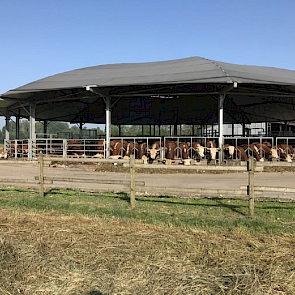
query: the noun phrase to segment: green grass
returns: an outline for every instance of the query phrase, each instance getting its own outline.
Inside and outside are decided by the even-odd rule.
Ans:
[[[91,217],[96,217],[116,219],[127,221],[135,220],[150,224],[173,227],[182,227],[188,229],[194,229],[218,232],[223,231],[233,232],[238,231],[245,231],[253,234],[257,233],[280,234],[284,233],[291,234],[295,232],[295,203],[283,203],[271,201],[255,202],[255,218],[248,218],[248,202],[244,200],[222,199],[186,199],[170,198],[166,196],[160,197],[137,197],[136,206],[133,210],[129,209],[128,194],[100,193],[89,193],[72,190],[51,190],[47,192],[45,198],[39,197],[38,191],[15,188],[0,188],[0,208],[10,208],[40,212],[55,212],[67,215],[80,214]]]

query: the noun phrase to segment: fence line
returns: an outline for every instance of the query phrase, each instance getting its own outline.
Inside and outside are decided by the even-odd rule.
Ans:
[[[229,197],[244,197],[249,199],[249,215],[254,217],[254,206],[255,196],[263,196],[264,191],[286,192],[291,193],[295,192],[295,188],[255,187],[254,184],[254,173],[256,168],[252,156],[248,163],[248,172],[249,186],[240,186],[239,190],[193,188],[180,188],[174,187],[152,186],[146,186],[144,181],[136,181],[135,166],[134,156],[131,157],[130,164],[130,180],[110,180],[112,179],[103,180],[92,178],[85,179],[81,178],[51,177],[44,176],[44,161],[43,154],[40,152],[39,159],[39,176],[35,176],[35,181],[24,179],[0,179],[0,182],[13,183],[40,184],[40,196],[44,197],[44,184],[51,184],[54,182],[76,182],[104,184],[112,184],[124,186],[129,188],[130,196],[130,207],[135,208],[135,194],[141,192],[147,193],[148,191],[172,194],[173,195],[180,193],[186,194],[205,195],[212,195],[224,198]]]
[[[7,152],[9,157],[18,158],[27,157],[30,159],[35,159],[38,153],[42,151],[44,156],[70,158],[78,158],[82,157],[89,158],[94,157],[106,159],[106,150],[105,139],[70,139],[54,138],[52,137],[38,138],[32,141],[27,139],[21,140],[5,140],[4,143],[5,151]],[[138,147],[135,143],[140,144],[144,142],[148,145],[152,145],[154,142],[158,141],[162,147],[160,151],[160,160],[165,158],[166,147],[165,146],[167,141],[172,141],[176,142],[175,159],[181,159],[182,153],[180,146],[179,146],[181,142],[188,144],[189,158],[192,159],[196,158],[196,151],[193,144],[197,142],[204,146],[207,141],[214,141],[218,148],[219,138],[212,136],[203,137],[201,136],[167,136],[163,137],[157,136],[152,137],[111,137],[110,140],[119,140],[122,142],[121,149],[121,156],[127,153],[125,143],[134,143],[134,146],[131,153],[135,154],[138,153]],[[249,146],[252,142],[260,142],[258,143],[269,142],[272,146],[276,146],[279,144],[285,144],[288,146],[295,146],[295,137],[272,137],[262,136],[258,137],[226,136],[224,139],[224,145],[228,144],[234,146],[248,145],[245,153],[249,153],[253,152]],[[235,149],[235,159],[241,160],[241,154]],[[260,157],[264,157],[264,152],[262,147],[260,147],[259,150]],[[289,152],[291,148],[287,147],[284,152]],[[205,154],[205,160],[209,156]],[[225,155],[226,151],[222,151]]]

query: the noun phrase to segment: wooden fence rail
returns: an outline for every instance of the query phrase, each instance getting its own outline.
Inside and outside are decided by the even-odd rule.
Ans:
[[[146,186],[144,181],[136,181],[135,166],[136,168],[134,157],[131,157],[129,162],[130,172],[130,180],[112,180],[112,179],[80,178],[54,177],[44,176],[44,159],[42,153],[39,156],[39,175],[35,176],[35,180],[21,179],[10,179],[4,178],[0,179],[0,183],[15,183],[36,184],[40,184],[40,196],[44,197],[44,184],[51,184],[54,182],[76,182],[117,185],[120,185],[128,188],[130,193],[130,208],[135,208],[135,193],[142,193],[161,194],[180,195],[184,196],[188,194],[199,197],[204,196],[215,196],[224,198],[231,197],[241,197],[249,200],[249,215],[254,216],[254,204],[255,196],[263,196],[263,192],[266,191],[290,193],[295,193],[295,188],[261,187],[254,186],[254,173],[256,169],[254,162],[251,158],[247,167],[248,172],[249,186],[240,186],[240,189],[233,190],[231,189],[215,189],[193,188],[180,188],[174,187],[152,186]],[[83,159],[76,159],[79,160],[83,162]]]

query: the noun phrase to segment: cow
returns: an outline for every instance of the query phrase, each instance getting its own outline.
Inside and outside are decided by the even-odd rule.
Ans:
[[[84,148],[82,142],[78,140],[69,140],[67,144],[67,152],[69,155],[73,155],[75,157],[80,158],[80,156],[83,157],[85,157]]]
[[[185,165],[190,165],[191,161],[189,153],[189,146],[188,144],[184,142],[180,142],[179,145],[179,146],[181,153],[181,157],[184,164]]]
[[[192,142],[192,147],[194,152],[193,154],[193,158],[198,161],[201,161],[199,160],[204,159],[205,155],[205,147],[203,146],[198,142]]]
[[[6,153],[4,148],[2,148],[0,154],[0,158],[7,159],[8,157],[7,151]]]
[[[142,156],[148,157],[146,156],[147,154],[147,144],[148,143],[144,142],[139,145],[138,154],[138,158],[141,159],[144,157]]]
[[[228,144],[225,144],[224,146],[224,150],[225,158],[230,159],[234,159],[236,149],[234,148],[236,147]]]
[[[280,159],[284,161],[291,162],[294,158],[295,154],[294,153],[294,148],[292,146],[285,144],[279,144],[278,143],[277,148],[279,155]]]
[[[189,147],[187,143],[181,142],[179,143],[179,147],[181,151],[181,158],[185,160],[188,159],[189,159]]]
[[[220,148],[212,147],[208,148],[210,147],[206,147],[206,149],[208,156],[208,162],[209,164],[212,160],[215,161],[216,161],[216,156],[217,152],[221,151],[220,150]]]
[[[124,141],[120,140],[116,139],[118,140],[112,140],[110,143],[111,156],[119,156],[119,155],[123,158],[126,152],[127,145],[127,141],[123,140]]]
[[[261,143],[263,144],[258,143],[254,142],[256,143],[253,143],[258,149],[260,152],[261,155],[261,152],[266,160],[271,160],[275,159],[278,160],[279,158],[278,153],[276,148],[272,148],[270,143]]]
[[[214,141],[210,140],[208,141],[207,141],[205,145],[205,149],[207,153],[208,157],[208,162],[209,164],[212,160],[216,161],[216,155],[219,150],[220,152],[220,148],[218,148],[216,147],[216,143]]]
[[[263,162],[264,160],[263,156],[260,155],[259,150],[257,146],[254,144],[252,143],[248,145],[246,144],[241,145],[241,146],[246,152],[248,157],[251,156],[253,156],[256,161]]]
[[[131,154],[134,154],[136,159],[138,157],[139,145],[137,142],[129,142],[128,144],[127,142],[126,152],[126,156],[130,157]]]
[[[210,140],[208,141],[207,141],[205,145],[207,149],[208,148],[216,148],[216,143],[214,141]]]
[[[171,164],[172,162],[175,158],[175,154],[177,145],[175,141],[166,141],[165,144],[165,149],[166,147],[165,152],[166,164]]]
[[[145,155],[144,154],[141,158],[143,164],[148,164],[148,157]]]
[[[149,163],[150,161],[151,163],[159,157],[160,153],[161,144],[160,141],[157,141],[152,144],[151,148],[147,148],[147,155],[149,159]]]
[[[99,139],[97,143],[97,152],[96,154],[92,156],[92,158],[96,158],[103,159],[105,154],[105,141],[103,139]]]
[[[231,159],[238,159],[242,161],[246,161],[248,160],[248,156],[245,150],[242,146],[231,146],[233,145],[226,144],[225,146],[224,144],[224,149],[226,157],[226,158]]]

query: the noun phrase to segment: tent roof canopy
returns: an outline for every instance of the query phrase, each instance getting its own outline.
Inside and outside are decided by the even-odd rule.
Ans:
[[[230,64],[198,57],[167,61],[144,63],[134,63],[103,65],[74,70],[47,77],[9,91],[1,95],[0,108],[8,108],[12,115],[19,114],[24,117],[28,117],[23,107],[32,102],[37,103],[36,116],[37,120],[57,120],[73,122],[84,122],[105,123],[105,115],[103,97],[110,96],[114,105],[112,109],[112,123],[117,124],[200,124],[218,122],[217,107],[219,94],[228,88],[225,105],[225,122],[243,122],[276,121],[295,121],[295,71],[268,67]],[[91,84],[96,93],[87,90]]]

